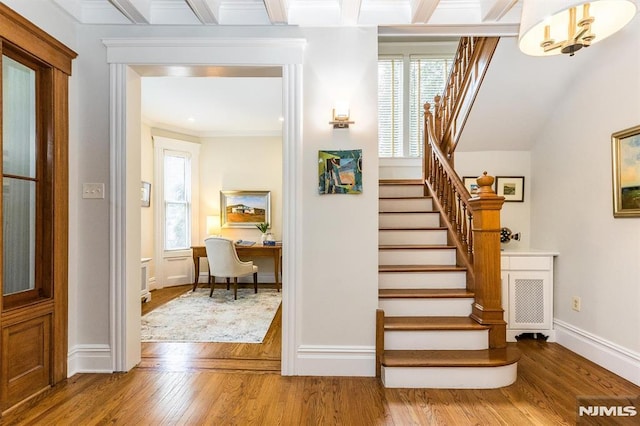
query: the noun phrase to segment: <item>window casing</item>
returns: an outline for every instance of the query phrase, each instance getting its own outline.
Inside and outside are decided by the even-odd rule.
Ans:
[[[379,84],[378,93],[379,157],[422,157],[423,145],[423,133],[422,118],[424,113],[423,106],[425,102],[433,103],[434,96],[443,92],[453,60],[453,54],[423,55],[405,53],[400,55],[381,55],[378,62],[378,72]]]

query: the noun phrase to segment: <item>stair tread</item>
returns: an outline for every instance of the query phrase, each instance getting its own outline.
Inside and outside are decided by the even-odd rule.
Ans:
[[[485,330],[490,327],[480,324],[467,316],[399,316],[397,317],[385,317],[384,322],[384,329],[390,331],[410,331],[433,330]]]
[[[403,227],[379,227],[379,231],[440,231],[447,230],[447,228],[445,227],[411,227],[407,228]]]
[[[498,367],[512,364],[516,362],[520,359],[520,352],[515,346],[509,346],[505,348],[499,348],[479,350],[385,350],[381,358],[382,365],[386,367]]]
[[[387,214],[437,214],[441,214],[437,211],[431,210],[413,210],[411,211],[380,211],[379,213],[380,215]]]
[[[379,185],[419,185],[423,186],[424,184],[423,180],[417,179],[380,179],[379,181]]]
[[[404,200],[423,199],[430,199],[434,198],[430,195],[422,195],[420,196],[383,196],[379,197],[379,200]]]
[[[379,245],[379,250],[389,250],[406,249],[413,250],[411,249],[420,250],[445,250],[456,249],[456,246],[446,245],[438,245],[434,244],[430,245],[418,244],[405,244],[401,245]]]
[[[465,267],[449,265],[379,265],[379,272],[458,272],[467,270]]]
[[[457,289],[454,288],[450,289],[379,289],[378,292],[379,298],[458,298],[470,298],[474,296],[474,293],[466,289]]]

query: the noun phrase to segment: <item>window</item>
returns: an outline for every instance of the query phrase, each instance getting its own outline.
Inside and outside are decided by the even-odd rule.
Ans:
[[[191,193],[190,189],[191,183],[190,153],[164,150],[164,214],[165,218],[164,250],[178,250],[190,248],[191,222]]]
[[[422,128],[423,106],[426,101],[432,103],[435,94],[442,94],[453,60],[453,53],[447,53],[435,55],[411,54],[405,53],[401,55],[382,55],[378,62],[378,74],[379,82],[378,93],[379,157],[421,157],[423,148],[423,132]]]
[[[46,172],[46,157],[41,153],[46,152],[46,139],[43,134],[41,111],[37,108],[38,102],[47,102],[43,88],[49,74],[32,58],[7,48],[2,56],[2,106],[2,129],[3,159],[2,180],[3,192],[2,196],[3,262],[2,274],[4,306],[15,306],[46,296],[50,293],[45,275],[51,258],[44,249],[44,238],[50,231],[48,223],[44,218],[51,207],[46,196],[43,177]]]

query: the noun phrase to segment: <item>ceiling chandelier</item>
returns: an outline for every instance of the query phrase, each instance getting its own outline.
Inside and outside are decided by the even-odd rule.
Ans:
[[[561,54],[568,54],[572,56],[582,48],[603,40],[618,31],[633,19],[636,13],[636,3],[631,0],[595,0],[591,1],[577,0],[523,0],[519,40],[520,50],[526,54],[534,56],[547,56]]]

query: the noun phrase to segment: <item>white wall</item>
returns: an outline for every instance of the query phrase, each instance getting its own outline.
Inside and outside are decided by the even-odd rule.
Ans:
[[[524,202],[505,202],[501,211],[501,226],[509,228],[513,233],[521,232],[521,241],[512,240],[501,245],[503,249],[508,250],[523,248],[536,248],[531,245],[531,235],[530,212],[532,207],[531,188],[535,183],[531,171],[530,151],[488,151],[474,152],[455,152],[455,168],[460,177],[471,176],[478,177],[486,170],[490,176],[524,176]]]
[[[334,374],[357,375],[374,373],[375,311],[377,304],[377,230],[378,212],[377,97],[377,32],[375,28],[332,28],[328,29],[307,29],[302,32],[309,42],[305,50],[304,74],[303,197],[302,201],[304,242],[302,252],[304,281],[299,284],[302,297],[300,332],[301,351],[299,362],[300,374]],[[318,150],[335,150],[340,149],[363,149],[363,193],[358,195],[318,195]],[[349,129],[333,129],[328,123],[334,103],[343,99],[350,103],[351,117],[355,122]],[[323,364],[314,362],[312,357],[322,357],[325,352],[332,352],[334,359],[326,359]]]
[[[141,207],[140,216],[141,214],[141,258],[152,258],[148,265],[147,273],[150,281],[150,289],[155,289],[155,270],[154,247],[155,242],[154,231],[154,204],[152,199],[149,207]],[[155,187],[154,176],[154,155],[152,135],[150,127],[143,123],[141,130],[141,180],[147,182],[151,183],[152,192]]]
[[[555,105],[553,116],[538,138],[532,151],[532,171],[535,181],[532,194],[532,245],[557,250],[560,254],[556,262],[555,317],[563,333],[558,336],[558,341],[604,364],[603,352],[612,351],[632,368],[636,383],[640,383],[640,218],[614,219],[612,213],[611,133],[640,124],[640,17],[636,17],[625,30],[577,55],[589,55],[589,61],[583,72],[566,87],[562,101]],[[571,296],[581,296],[581,312],[571,310]],[[616,366],[606,365],[615,370]]]

